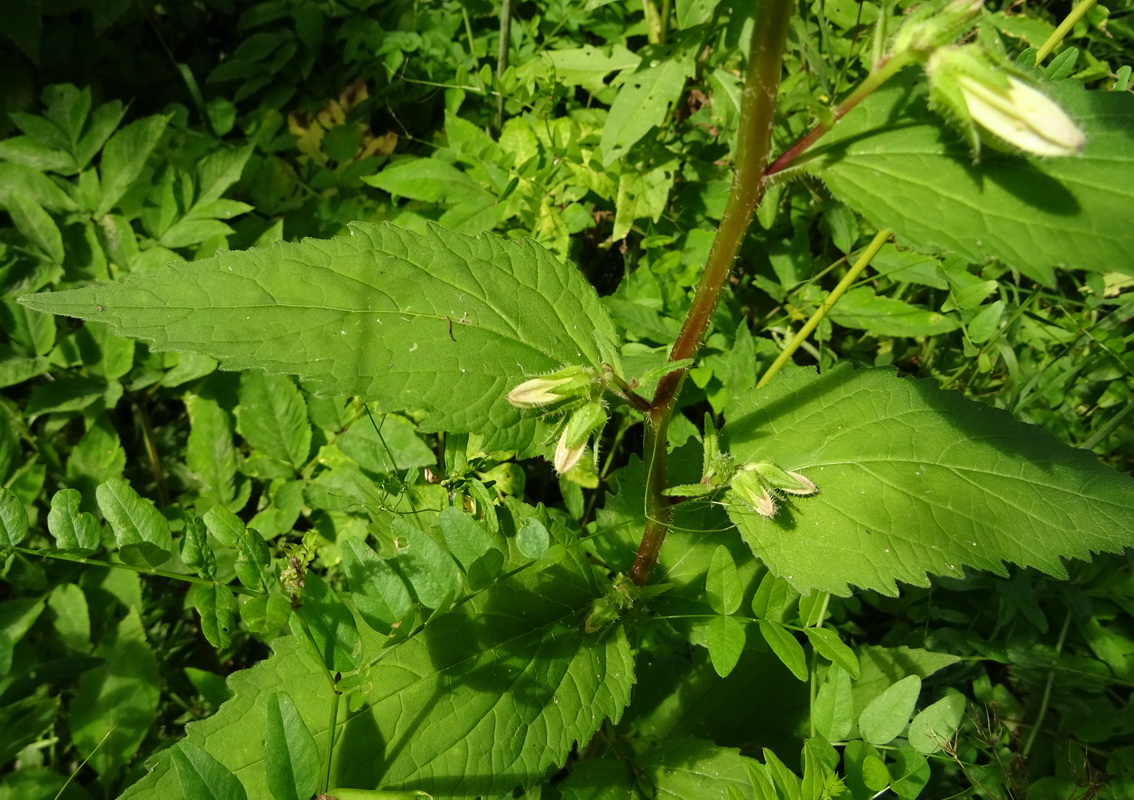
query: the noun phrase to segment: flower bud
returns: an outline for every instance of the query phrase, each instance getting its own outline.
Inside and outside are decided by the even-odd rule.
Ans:
[[[507,397],[508,401],[513,405],[520,408],[535,408],[562,400],[563,396],[553,393],[554,389],[562,387],[571,382],[571,378],[535,378],[520,384],[510,391]]]
[[[584,438],[581,442],[574,446],[569,445],[568,429],[565,429],[559,440],[554,455],[554,467],[557,473],[562,475],[568,472],[578,464],[586,451],[587,439]]]
[[[594,377],[589,370],[578,366],[570,366],[555,372],[525,381],[514,388],[507,395],[508,401],[516,407],[526,409],[536,408],[567,400],[590,396]]]
[[[731,486],[734,493],[756,513],[768,519],[773,519],[776,515],[778,509],[775,499],[756,473],[751,471],[742,471],[734,477]]]
[[[927,58],[938,48],[951,44],[967,32],[973,26],[982,9],[982,0],[953,0],[944,4],[940,2],[923,5],[908,15],[895,36],[890,51],[891,56],[910,51],[918,55],[920,60]]]
[[[930,81],[931,99],[959,124],[978,154],[980,146],[979,130],[1015,149],[1040,156],[1068,156],[1080,152],[1085,144],[1084,134],[1058,105],[1044,94],[1021,80],[997,68],[977,46],[941,48],[931,57],[926,68]]]
[[[744,471],[755,473],[764,485],[778,491],[798,496],[806,496],[816,493],[818,490],[814,482],[797,472],[783,470],[771,462],[764,461],[743,465],[740,469]]]

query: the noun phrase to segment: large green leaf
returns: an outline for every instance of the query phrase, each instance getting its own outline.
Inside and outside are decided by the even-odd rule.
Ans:
[[[176,265],[160,273],[129,278],[123,283],[25,297],[22,302],[36,310],[109,322],[120,334],[151,340],[157,349],[201,352],[222,360],[226,368],[297,374],[318,392],[361,395],[380,402],[385,410],[426,410],[424,429],[486,433],[491,447],[528,448],[536,437],[537,421],[509,405],[506,392],[533,374],[571,364],[618,365],[613,343],[616,331],[592,288],[578,273],[532,242],[511,243],[487,233],[476,239],[432,226],[423,236],[391,225],[358,224],[349,235],[328,240],[288,243]]]
[[[813,588],[847,595],[849,585],[895,594],[897,581],[926,585],[926,573],[960,576],[966,565],[1003,574],[1003,560],[1065,576],[1062,558],[1085,558],[1096,551],[1116,551],[1134,543],[1134,480],[1099,463],[1091,453],[1062,445],[1038,428],[1013,420],[1008,413],[965,400],[959,393],[942,391],[929,381],[899,378],[891,369],[852,370],[843,366],[819,375],[805,369],[779,379],[745,399],[724,428],[737,463],[771,460],[784,469],[799,471],[818,485],[817,495],[786,500],[773,520],[761,517],[732,497],[729,513],[752,550],[773,571],[802,591]]]
[[[601,591],[584,556],[576,552],[543,571],[527,570],[497,584],[451,611],[434,618],[421,634],[383,652],[384,636],[363,631],[364,660],[374,665],[348,680],[361,695],[348,693],[340,714],[331,778],[334,785],[386,789],[422,789],[438,797],[455,798],[502,795],[517,785],[539,781],[549,765],[562,763],[576,742],[586,743],[607,717],[617,721],[629,699],[635,672],[628,641],[618,625],[599,634],[584,633],[583,619],[593,600]],[[321,747],[325,743],[332,695],[323,668],[309,659],[296,637],[277,638],[271,658],[229,679],[235,696],[211,718],[188,726],[187,737],[238,776],[249,797],[269,797],[263,746],[268,707],[276,692],[288,691],[303,721]],[[166,750],[155,757],[153,771],[123,797],[177,800],[182,796]]]
[[[1051,284],[1053,267],[1132,271],[1129,254],[1134,251],[1134,226],[1129,225],[1129,211],[1134,198],[1134,98],[1126,93],[1087,92],[1076,84],[1057,84],[1044,87],[1085,131],[1088,143],[1080,157],[1041,159],[999,153],[986,148],[976,164],[968,147],[927,105],[924,93],[905,76],[875,93],[838,124],[814,150],[805,168],[822,178],[835,196],[875,224],[894,229],[900,238],[920,250],[956,252],[978,263],[994,257],[1036,279]]]
[[[624,71],[625,78],[617,96],[611,106],[602,132],[601,145],[604,166],[609,166],[626,155],[627,151],[653,128],[663,123],[670,108],[679,98],[687,79],[695,73],[696,68],[692,50],[680,49],[657,62],[633,72]]]

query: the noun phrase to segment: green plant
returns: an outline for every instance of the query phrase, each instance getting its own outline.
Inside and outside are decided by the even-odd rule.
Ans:
[[[71,739],[108,786],[131,764],[159,715],[164,668],[191,643],[178,610],[143,603],[138,574],[183,582],[209,644],[252,662],[251,642],[271,642],[272,654],[221,686],[209,673],[186,676],[214,712],[153,759],[124,797],[499,796],[520,787],[551,796],[650,795],[754,797],[919,796],[936,773],[938,791],[1014,793],[1026,785],[1011,762],[1035,751],[1069,629],[1076,625],[1096,658],[1079,679],[1103,686],[1099,663],[1125,676],[1124,571],[1054,585],[1060,602],[1041,606],[1025,570],[1001,582],[966,573],[966,566],[1008,575],[1005,562],[1065,578],[1064,561],[1131,544],[1134,483],[1013,416],[886,367],[912,336],[931,373],[1093,444],[1124,434],[1116,421],[1076,422],[1076,407],[1032,400],[1068,375],[1091,371],[1083,390],[1104,410],[1129,398],[1128,307],[1106,297],[1131,242],[1122,222],[1130,149],[1130,94],[1044,85],[1087,136],[1083,155],[1050,160],[1000,152],[963,117],[964,83],[991,66],[935,69],[933,81],[959,119],[960,137],[931,113],[908,65],[927,61],[976,23],[979,8],[959,3],[899,18],[892,7],[875,8],[876,45],[847,101],[821,112],[809,134],[798,112],[776,128],[775,109],[816,109],[815,99],[781,74],[790,30],[810,30],[783,0],[766,0],[750,33],[744,90],[728,70],[747,15],[685,3],[643,15],[644,53],[581,44],[456,81],[449,93],[484,92],[486,121],[501,93],[506,117],[496,138],[457,114],[464,96],[447,101],[443,143],[426,157],[393,160],[363,182],[392,196],[388,204],[362,192],[361,170],[379,168],[346,96],[317,143],[300,123],[299,170],[317,186],[402,225],[357,223],[340,238],[219,253],[254,204],[221,197],[286,150],[268,134],[235,150],[178,128],[161,167],[147,165],[169,122],[163,115],[120,126],[122,110],[67,86],[47,94],[44,118],[17,117],[26,137],[2,142],[4,203],[17,236],[6,272],[10,386],[67,366],[70,373],[3,407],[35,455],[17,467],[22,444],[9,434],[0,512],[7,581],[24,595],[0,605],[10,657],[0,698],[38,684],[31,702],[4,704],[7,720],[28,720],[11,746],[19,752],[60,710],[34,666],[55,652],[81,677],[69,707]],[[939,684],[942,670],[971,668],[978,655],[1033,670],[1044,697],[1024,741],[968,704],[1017,712],[1007,688],[976,672]],[[634,241],[640,263],[606,299],[558,255],[586,252],[573,236],[594,229],[606,213],[610,242]],[[715,195],[726,150],[677,118],[688,81],[743,100],[713,120],[736,130],[735,179],[723,205]],[[859,253],[826,298],[811,279],[811,225],[841,254]],[[785,366],[811,331],[830,341],[831,321],[885,341],[855,370],[868,337],[811,350],[822,369]],[[754,214],[764,229],[787,231],[721,301]],[[129,468],[114,413],[121,396],[131,399],[150,469]],[[566,104],[564,85],[607,99],[606,116],[582,108],[545,121],[535,111]],[[863,608],[892,613],[902,581],[909,621],[872,636]],[[1090,270],[1087,298],[1061,296],[1055,266]],[[789,345],[752,334],[745,311],[755,306],[774,335],[809,317]],[[1127,729],[1116,706],[1080,707],[1114,736]],[[1053,606],[1063,615],[1054,652],[1039,647]],[[88,320],[59,338],[51,319],[24,307]],[[255,221],[244,237],[267,244],[280,228]],[[149,423],[172,407],[185,409],[181,428]],[[48,608],[52,634],[35,644],[28,634]],[[927,589],[929,573],[959,596],[943,602]],[[45,496],[47,469],[74,484]],[[999,600],[995,617],[960,589]],[[994,375],[991,353],[1014,364],[1015,375]],[[827,187],[821,213],[802,186]],[[306,224],[337,225],[323,204]],[[830,34],[824,22],[790,59]],[[1082,147],[1059,118],[1063,150]],[[561,473],[517,462],[541,454]],[[641,459],[626,453],[641,423]],[[873,262],[874,286],[854,286]],[[155,619],[180,619],[157,638]],[[198,260],[157,270],[180,253]],[[1124,780],[1118,748],[1107,767]],[[26,295],[55,282],[68,291]],[[626,22],[611,8],[594,20]],[[1006,90],[994,70],[987,91]]]

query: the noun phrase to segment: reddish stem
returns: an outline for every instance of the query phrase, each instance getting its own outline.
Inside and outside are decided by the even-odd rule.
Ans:
[[[734,178],[719,229],[710,251],[702,278],[669,357],[670,361],[680,361],[691,358],[696,354],[753,215],[764,191],[763,180],[769,157],[777,97],[782,71],[783,53],[793,8],[793,0],[763,0],[752,33],[749,61],[742,101]],[[646,486],[645,510],[647,519],[644,533],[630,576],[636,585],[645,585],[657,559],[671,520],[670,500],[661,494],[666,487],[666,433],[688,367],[679,367],[660,380],[646,418],[645,434]]]

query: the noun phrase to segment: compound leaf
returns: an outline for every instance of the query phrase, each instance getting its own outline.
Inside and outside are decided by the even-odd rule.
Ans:
[[[818,485],[817,495],[788,499],[771,520],[758,515],[733,498],[729,513],[756,556],[801,592],[813,588],[845,595],[851,585],[896,595],[898,581],[927,586],[926,573],[961,576],[966,565],[1003,574],[1005,561],[1064,577],[1063,558],[1085,558],[1097,551],[1117,551],[1134,543],[1134,480],[1099,463],[1090,452],[1064,446],[1038,428],[1015,420],[1006,412],[966,400],[960,394],[940,390],[931,381],[899,378],[893,370],[838,367],[821,375],[802,369],[745,398],[725,427],[737,463],[769,459],[785,470],[799,471]]]
[[[527,449],[536,441],[538,424],[532,414],[523,415],[506,401],[506,393],[531,375],[570,364],[619,366],[614,346],[615,329],[592,288],[579,273],[531,241],[512,243],[487,233],[475,238],[433,226],[421,235],[392,225],[353,224],[351,234],[328,240],[287,243],[176,265],[156,274],[132,277],[121,283],[24,297],[21,302],[35,310],[104,321],[123,335],[150,340],[157,349],[203,353],[221,360],[226,368],[296,374],[317,392],[362,396],[379,402],[385,411],[418,410],[427,412],[422,430],[486,433],[488,449]]]

